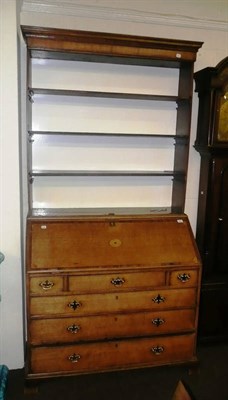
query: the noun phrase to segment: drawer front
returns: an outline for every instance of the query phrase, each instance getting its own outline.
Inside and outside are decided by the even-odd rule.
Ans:
[[[163,265],[167,264],[178,265],[183,264],[195,265],[199,264],[188,222],[186,218],[181,219],[171,218],[155,218],[141,220],[132,218],[129,220],[119,220],[111,219],[107,221],[102,220],[78,221],[39,222],[34,222],[29,225],[28,230],[28,244],[30,257],[29,264],[31,269],[56,269],[73,268],[89,266],[132,265]]]
[[[186,335],[167,337],[156,337],[148,339],[137,339],[99,343],[100,344],[92,343],[75,345],[33,348],[31,351],[31,373],[37,374],[42,373],[46,374],[64,372],[77,373],[117,369],[132,367],[160,365],[168,363],[189,361],[194,359],[195,334]]]
[[[33,277],[29,279],[30,289],[30,293],[33,294],[40,294],[45,295],[58,293],[63,291],[63,277],[50,275],[44,275],[46,276]]]
[[[59,296],[37,297],[31,297],[30,302],[30,311],[31,315],[86,315],[119,312],[124,312],[142,310],[159,310],[195,307],[196,303],[196,289],[192,288],[185,289],[180,289],[153,291],[140,291],[121,293],[116,293],[83,295]]]
[[[137,288],[137,289],[151,287],[157,287],[165,285],[165,271],[157,271],[159,272],[127,273],[118,273],[102,275],[75,276],[69,276],[69,290],[79,293],[90,293],[94,292],[95,293],[104,291],[107,292],[114,291]]]
[[[196,286],[198,285],[199,275],[199,271],[195,269],[196,270],[186,269],[182,269],[184,270],[179,270],[171,272],[170,277],[170,284],[171,286],[180,287],[185,287]]]
[[[151,312],[124,314],[119,314],[100,316],[48,319],[32,320],[29,327],[30,333],[30,343],[34,345],[41,344],[67,343],[85,340],[97,340],[110,338],[127,337],[143,336],[192,331],[195,326],[195,311],[191,309],[189,310],[176,310],[156,312]]]

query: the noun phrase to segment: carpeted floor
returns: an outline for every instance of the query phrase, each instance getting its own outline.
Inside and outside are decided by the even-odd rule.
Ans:
[[[8,377],[8,385],[6,393],[6,400],[100,400],[170,400],[178,381],[181,379],[185,381],[191,390],[197,400],[228,400],[228,344],[222,345],[215,344],[213,345],[201,345],[198,349],[199,366],[196,370],[191,371],[186,367],[175,366],[169,367],[150,368],[118,372],[84,375],[73,377],[50,379],[41,382],[37,393],[25,393],[24,388],[24,370],[10,370]]]

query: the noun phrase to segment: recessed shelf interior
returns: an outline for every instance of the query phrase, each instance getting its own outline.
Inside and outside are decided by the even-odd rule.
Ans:
[[[101,57],[70,55],[60,53],[32,51],[31,68],[31,80],[29,84],[28,95],[30,100],[31,122],[28,131],[30,158],[29,179],[33,206],[40,208],[77,208],[126,207],[143,208],[151,206],[157,210],[160,205],[170,210],[172,199],[173,181],[184,182],[186,173],[180,164],[180,168],[174,168],[175,148],[188,146],[189,136],[178,121],[178,107],[188,113],[191,102],[191,93],[179,90],[180,71],[181,63],[176,61],[143,60]]]
[[[41,89],[89,91],[94,92],[108,92],[127,93],[145,95],[170,96],[178,97],[178,92],[179,68],[164,68],[135,65],[127,65],[113,64],[113,58],[109,58],[109,63],[96,62],[55,60],[51,59],[40,59],[32,58],[32,87]]]

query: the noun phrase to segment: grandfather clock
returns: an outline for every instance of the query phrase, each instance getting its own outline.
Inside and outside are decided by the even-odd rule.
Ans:
[[[198,212],[196,238],[203,264],[203,273],[199,322],[199,338],[203,341],[228,340],[228,335],[228,56],[215,67],[209,67],[199,71],[194,74],[199,100],[198,124],[195,148],[200,154],[201,160]]]

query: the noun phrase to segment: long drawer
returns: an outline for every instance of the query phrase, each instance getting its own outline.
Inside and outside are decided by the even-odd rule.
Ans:
[[[193,360],[195,344],[195,334],[184,335],[168,337],[160,337],[126,340],[109,342],[93,343],[63,346],[42,347],[32,348],[31,353],[31,373],[36,374],[40,373],[44,374],[64,372],[75,373],[109,370],[142,366],[149,366],[167,364],[189,361]]]
[[[84,317],[66,318],[58,318],[31,320],[29,328],[30,336],[30,342],[32,345],[66,343],[81,341],[103,340],[109,338],[147,336],[172,333],[180,333],[194,330],[195,326],[195,310],[191,309],[179,310],[133,313]]]
[[[54,315],[60,315],[64,316],[71,315],[87,315],[102,314],[118,312],[124,312],[146,310],[151,311],[155,310],[170,309],[187,308],[196,306],[196,288],[188,288],[184,289],[170,289],[146,291],[137,291],[118,293],[91,294],[74,296],[72,295],[63,296],[33,297],[30,298],[30,313],[32,316],[39,315],[49,316]]]

